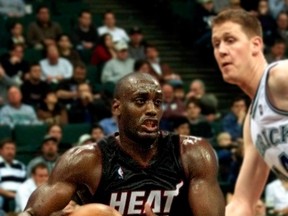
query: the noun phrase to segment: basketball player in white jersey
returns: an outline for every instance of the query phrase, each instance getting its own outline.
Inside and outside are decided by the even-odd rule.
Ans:
[[[237,9],[228,9],[218,14],[213,21],[212,28],[212,41],[214,49],[214,54],[225,81],[229,83],[238,85],[253,101],[250,108],[250,112],[247,114],[244,126],[244,132],[245,152],[243,164],[236,184],[234,196],[231,202],[226,208],[226,216],[252,216],[254,207],[262,192],[269,173],[269,168],[273,170],[282,178],[288,178],[288,70],[288,61],[281,61],[268,65],[263,54],[263,44],[261,27],[256,17],[243,10]]]

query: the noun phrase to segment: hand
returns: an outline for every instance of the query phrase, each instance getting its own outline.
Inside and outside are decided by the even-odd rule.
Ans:
[[[17,56],[13,56],[10,58],[10,62],[13,64],[19,63],[20,61],[20,60]]]
[[[146,216],[156,216],[158,215],[154,214],[149,203],[145,203],[145,207],[144,208]]]
[[[93,47],[93,43],[91,42],[84,42],[82,43],[84,48],[87,49],[91,49]]]

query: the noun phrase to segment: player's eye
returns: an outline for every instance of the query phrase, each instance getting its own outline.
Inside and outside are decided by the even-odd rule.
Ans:
[[[162,103],[162,100],[160,99],[158,99],[154,101],[154,104],[158,107],[160,107]]]
[[[137,105],[143,105],[145,102],[146,101],[142,98],[138,98],[135,100]]]

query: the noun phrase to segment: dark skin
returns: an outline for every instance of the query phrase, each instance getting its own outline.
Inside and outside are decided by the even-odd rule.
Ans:
[[[117,84],[115,98],[113,102],[112,108],[117,118],[119,129],[119,134],[116,138],[121,149],[130,155],[138,164],[144,168],[149,166],[151,159],[157,154],[159,131],[158,125],[162,114],[161,106],[162,100],[162,95],[161,88],[157,80],[148,74],[136,73],[125,77]],[[95,194],[101,178],[102,168],[101,152],[97,144],[92,144],[73,148],[63,155],[56,165],[47,183],[35,191],[30,198],[25,212],[22,216],[26,215],[47,216],[54,212],[60,211],[67,205],[78,188],[85,186],[91,194]],[[187,137],[181,136],[180,146],[181,159],[187,179],[190,181],[188,200],[194,216],[224,216],[224,199],[217,181],[217,164],[214,153],[210,145],[204,140],[193,137]],[[154,214],[150,206],[145,204],[146,216],[153,216]]]

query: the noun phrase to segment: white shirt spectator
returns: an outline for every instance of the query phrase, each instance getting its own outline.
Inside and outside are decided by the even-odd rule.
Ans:
[[[25,5],[23,1],[24,0],[0,0],[0,14],[3,15],[10,17],[21,17],[25,15]]]
[[[106,26],[103,26],[98,28],[98,32],[99,36],[104,35],[102,34],[109,33],[111,35],[112,35],[113,42],[122,41],[129,42],[129,37],[124,29],[117,27],[113,27],[115,28],[111,29]]]
[[[66,79],[69,78],[71,78],[73,73],[73,67],[71,63],[67,60],[61,57],[59,57],[57,64],[51,65],[48,60],[49,59],[44,59],[40,61],[40,64],[42,72],[42,77],[45,81],[48,76],[54,77],[59,76],[61,76]]]
[[[37,187],[33,179],[31,177],[21,184],[16,193],[15,201],[16,203],[15,212],[22,212],[25,208],[27,203],[30,196]]]
[[[288,207],[288,189],[285,188],[280,180],[275,180],[267,185],[266,187],[265,194],[265,201],[267,206],[273,206],[275,210],[281,210]]]

